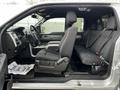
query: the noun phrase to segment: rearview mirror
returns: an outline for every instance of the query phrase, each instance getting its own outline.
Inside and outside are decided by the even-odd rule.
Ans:
[[[37,15],[34,14],[30,17],[37,19]]]

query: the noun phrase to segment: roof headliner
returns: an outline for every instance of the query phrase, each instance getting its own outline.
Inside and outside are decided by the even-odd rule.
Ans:
[[[98,18],[99,17],[108,14],[106,15],[111,14],[113,14],[113,10],[109,7],[100,7],[102,6],[98,7],[100,6],[95,7],[91,6],[93,7],[89,6],[85,7],[86,6],[82,6],[78,5],[80,6],[76,6],[70,7],[72,6],[68,7],[70,6],[66,7],[52,7],[44,9],[36,13],[40,13],[38,14],[46,18],[50,18],[61,17],[65,17],[67,12],[70,11],[75,11],[77,15],[77,17],[88,18],[86,17],[96,18],[94,17]],[[79,9],[81,8],[86,8],[86,10],[84,11],[80,11]]]

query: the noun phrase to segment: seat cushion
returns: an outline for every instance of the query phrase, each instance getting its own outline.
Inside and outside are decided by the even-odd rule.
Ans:
[[[81,46],[76,46],[75,49],[78,55],[78,56],[83,64],[90,65],[102,65],[103,62],[102,61],[100,57],[94,53],[87,49]]]
[[[39,51],[37,55],[36,54],[35,65],[35,72],[42,73],[47,73],[56,74],[60,74],[64,71],[65,71],[68,65],[69,61],[69,60],[63,58],[63,59],[64,60],[59,63],[57,62],[61,60],[59,56],[58,52],[51,51],[49,50],[44,50],[46,49]]]
[[[59,55],[58,52],[54,52],[50,50],[46,50],[45,49],[41,50],[37,53],[36,58],[36,60],[44,60],[42,59],[46,60],[50,60],[48,61],[54,60],[58,60],[59,59]]]
[[[35,61],[36,65],[40,66],[38,65],[42,66],[40,65],[45,66],[54,66],[58,59],[59,59],[59,55],[58,55],[56,51],[56,53],[51,51],[48,51],[44,49],[40,51],[39,51],[37,55],[36,56],[36,60]]]

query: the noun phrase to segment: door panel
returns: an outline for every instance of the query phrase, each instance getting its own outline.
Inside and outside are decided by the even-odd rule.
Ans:
[[[41,42],[46,43],[50,41],[60,41],[64,33],[65,29],[65,18],[51,18],[47,20],[41,25]]]
[[[41,40],[40,38],[41,42],[45,43],[46,41],[46,43],[50,41],[60,41],[62,38],[64,34],[63,32],[52,32],[54,33],[46,34],[41,34]]]
[[[0,90],[3,90],[3,88],[5,81],[5,75],[7,72],[7,59],[6,54],[0,54]]]

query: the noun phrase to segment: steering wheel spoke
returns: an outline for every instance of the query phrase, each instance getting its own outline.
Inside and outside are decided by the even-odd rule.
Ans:
[[[40,42],[39,35],[37,34],[39,34],[36,28],[32,25],[30,27],[30,33],[27,37],[30,43],[33,47],[38,46],[36,45],[40,44]]]

